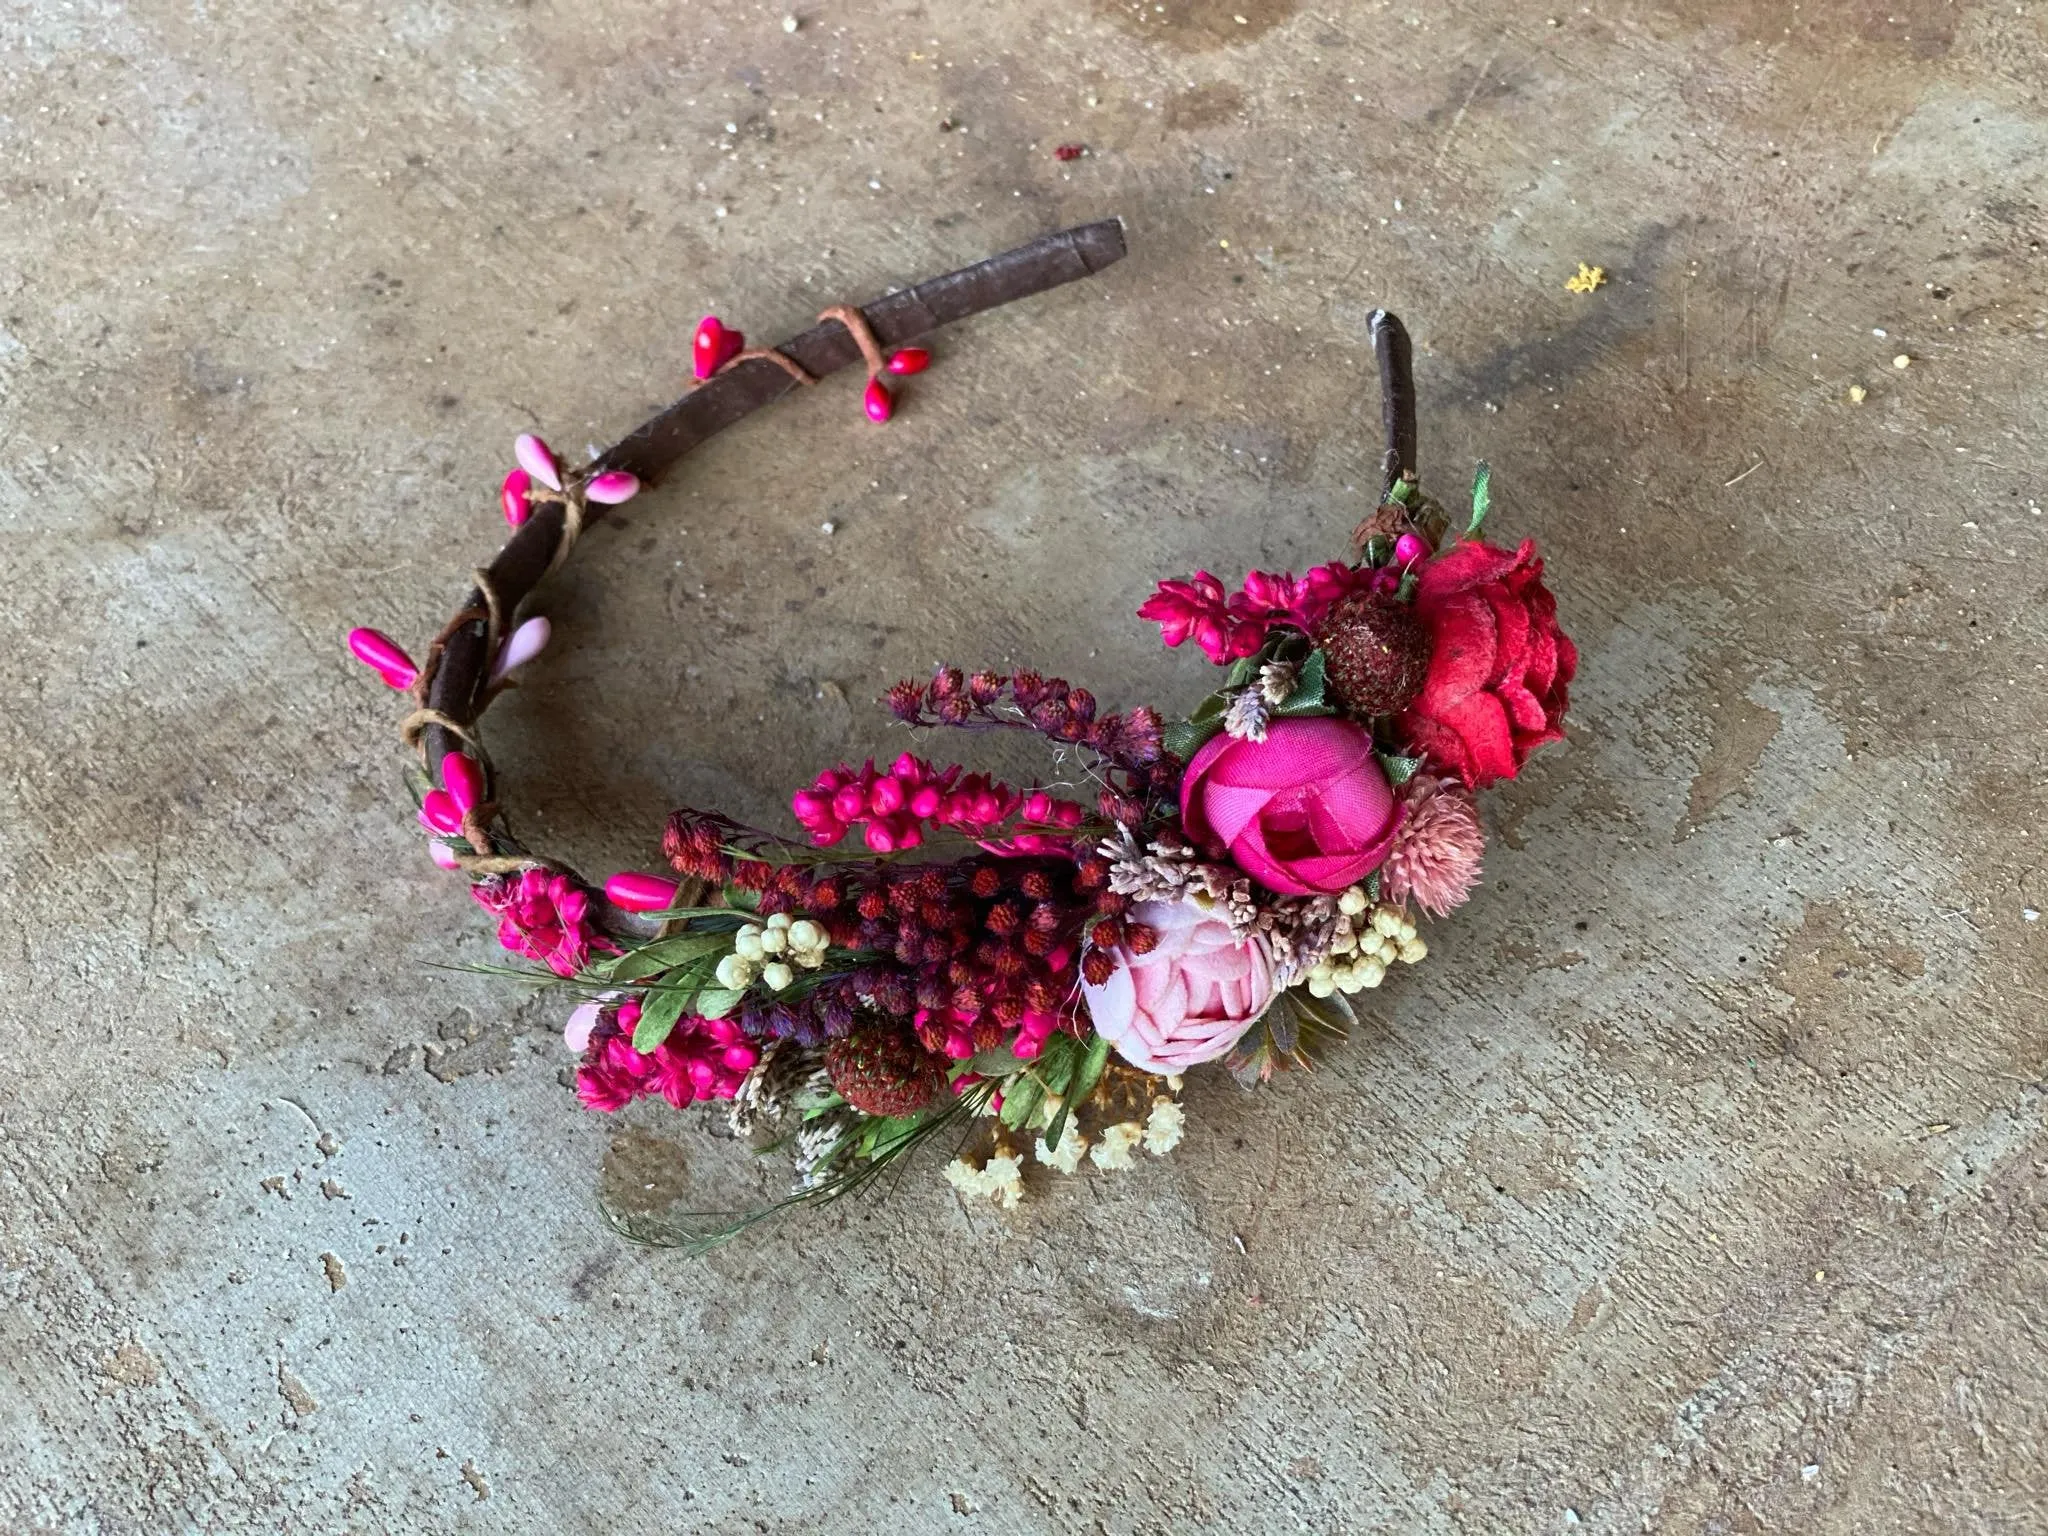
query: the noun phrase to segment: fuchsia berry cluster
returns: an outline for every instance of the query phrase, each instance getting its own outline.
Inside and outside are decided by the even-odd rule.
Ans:
[[[863,350],[868,356],[870,376],[862,397],[865,414],[878,425],[888,422],[894,413],[894,396],[881,375],[904,377],[920,374],[930,366],[931,353],[923,347],[906,347],[882,357],[868,338],[863,338]],[[751,354],[747,352],[744,333],[723,323],[715,315],[701,318],[692,341],[692,371],[697,382],[707,381],[738,360]],[[783,358],[782,365],[794,369],[795,365]]]
[[[1014,848],[1022,838],[1033,839],[1028,851],[1041,851],[1050,834],[1070,833],[1081,825],[1087,813],[1081,805],[1035,790],[1027,794],[979,773],[965,775],[959,764],[942,769],[907,752],[883,772],[870,759],[859,769],[843,764],[823,770],[809,789],[795,793],[791,809],[817,847],[833,847],[855,828],[865,826],[864,840],[871,851],[886,855],[922,846],[927,826],[955,830],[979,841],[994,838],[1003,824],[1021,812],[1023,823],[1005,843]]]
[[[565,489],[559,461],[548,445],[534,433],[518,434],[514,443],[516,467],[507,474],[500,488],[500,506],[507,525],[517,528],[527,521],[535,501],[546,498],[560,499]],[[585,500],[603,505],[619,505],[631,499],[641,489],[638,477],[627,471],[613,469],[590,476],[580,490]]]

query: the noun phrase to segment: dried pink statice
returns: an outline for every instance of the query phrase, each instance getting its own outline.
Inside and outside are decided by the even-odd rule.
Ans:
[[[593,949],[616,953],[615,947],[591,926],[589,895],[566,877],[529,867],[515,875],[491,877],[471,887],[476,901],[500,919],[499,936],[503,948],[545,964],[556,974],[565,978],[577,975]]]
[[[743,1080],[759,1060],[760,1048],[743,1038],[735,1022],[684,1016],[658,1045],[643,1053],[635,1048],[633,1036],[640,1019],[641,1005],[636,997],[611,1008],[598,1004],[597,1016],[586,1037],[576,1082],[579,1099],[590,1108],[611,1113],[640,1097],[658,1095],[680,1110],[699,1100],[733,1098]]]
[[[1464,903],[1479,878],[1484,850],[1484,837],[1471,793],[1455,781],[1419,771],[1398,789],[1400,820],[1382,875],[1384,893],[1392,902],[1412,900],[1425,911],[1438,918]]]

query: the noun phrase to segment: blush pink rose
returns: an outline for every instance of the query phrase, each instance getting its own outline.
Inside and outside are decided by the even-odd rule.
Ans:
[[[1159,937],[1156,946],[1142,956],[1118,949],[1119,966],[1102,985],[1083,984],[1093,1026],[1129,1064],[1149,1073],[1172,1074],[1226,1054],[1266,1010],[1275,994],[1272,960],[1263,936],[1239,939],[1227,923],[1191,903],[1140,902],[1131,907],[1128,920],[1150,927]]]
[[[1392,843],[1398,819],[1394,795],[1374,752],[1372,734],[1356,723],[1332,716],[1274,720],[1263,743],[1219,734],[1194,755],[1181,784],[1182,826],[1198,843],[1223,846],[1245,874],[1276,893],[1295,896],[1339,893],[1381,865]]]

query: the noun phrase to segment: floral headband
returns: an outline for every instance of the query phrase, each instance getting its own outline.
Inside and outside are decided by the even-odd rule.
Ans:
[[[1192,641],[1222,681],[1183,719],[1147,706],[1107,713],[1088,690],[1036,672],[941,671],[891,688],[886,706],[910,729],[1026,732],[1050,749],[1045,781],[1016,786],[918,752],[825,768],[791,796],[795,833],[752,828],[710,810],[674,811],[661,838],[669,873],[617,873],[599,888],[516,841],[475,725],[488,703],[548,642],[548,620],[519,613],[593,519],[641,491],[694,445],[757,407],[858,359],[866,364],[868,417],[890,420],[893,379],[923,372],[930,354],[909,344],[946,322],[1098,272],[1124,255],[1122,224],[1113,220],[1066,231],[861,307],[828,308],[817,327],[775,349],[747,349],[743,335],[707,316],[694,337],[691,392],[584,467],[567,468],[537,436],[520,436],[500,500],[513,534],[418,663],[377,630],[353,630],[349,648],[414,705],[402,726],[429,856],[467,879],[507,948],[582,995],[564,1030],[583,1104],[613,1112],[640,1098],[723,1103],[737,1133],[793,1157],[795,1192],[766,1210],[661,1223],[608,1212],[629,1236],[705,1247],[769,1212],[851,1194],[935,1135],[956,1139],[946,1176],[962,1195],[1018,1203],[1027,1157],[1062,1174],[1123,1168],[1182,1139],[1182,1074],[1217,1061],[1250,1088],[1344,1037],[1355,998],[1428,955],[1420,924],[1459,907],[1479,879],[1485,841],[1472,792],[1516,775],[1534,749],[1559,739],[1576,660],[1533,548],[1485,543],[1489,475],[1481,465],[1461,528],[1419,487],[1409,338],[1392,314],[1372,316],[1386,439],[1381,496],[1355,530],[1350,557],[1296,575],[1254,571],[1234,590],[1207,571],[1161,583],[1138,610],[1173,648]]]

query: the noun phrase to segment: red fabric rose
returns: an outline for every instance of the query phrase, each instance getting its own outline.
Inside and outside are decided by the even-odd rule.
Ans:
[[[1397,721],[1409,745],[1475,789],[1514,776],[1534,749],[1559,739],[1577,659],[1576,647],[1556,626],[1554,597],[1542,584],[1542,563],[1531,540],[1513,552],[1478,541],[1465,541],[1420,567],[1414,605],[1433,635],[1433,654],[1422,692]]]

